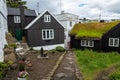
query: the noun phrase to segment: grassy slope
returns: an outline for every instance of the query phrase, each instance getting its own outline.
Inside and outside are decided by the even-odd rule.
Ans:
[[[88,23],[80,24],[76,24],[72,30],[71,30],[70,34],[72,35],[76,35],[76,37],[90,37],[101,38],[104,33],[105,33],[120,22],[116,21],[115,22],[103,23]]]
[[[111,52],[110,54],[108,53],[101,53],[93,52],[92,50],[88,50],[82,51],[76,50],[78,51],[75,51],[77,58],[77,62],[82,73],[84,78],[84,80],[93,80],[99,72],[100,71],[105,69],[111,66],[120,62],[120,55],[115,52]]]

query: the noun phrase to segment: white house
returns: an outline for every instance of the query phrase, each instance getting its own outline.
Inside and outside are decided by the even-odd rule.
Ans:
[[[70,37],[69,36],[69,32],[73,27],[75,24],[79,22],[79,16],[74,14],[68,13],[64,13],[66,12],[62,11],[61,14],[57,14],[56,16],[57,18],[61,23],[64,27],[65,29],[65,42],[64,40],[66,49],[70,48],[69,47]]]
[[[0,0],[0,62],[3,62],[4,58],[4,54],[3,49],[5,44],[7,44],[5,37],[5,33],[8,31],[7,26],[7,11],[6,0]]]

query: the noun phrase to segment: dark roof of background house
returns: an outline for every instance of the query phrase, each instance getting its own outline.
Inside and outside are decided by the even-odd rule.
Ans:
[[[7,10],[8,8],[8,15],[20,15],[20,8],[12,8],[8,7]],[[24,12],[25,16],[37,16],[36,12],[34,11],[36,10],[24,9]]]
[[[104,35],[103,34],[107,32],[114,27],[119,23],[119,21],[116,21],[112,22],[103,22],[99,23],[101,22],[93,23],[86,23],[80,24],[80,23],[75,25],[72,30],[71,29],[70,35],[74,35],[78,38],[81,38],[79,37],[84,38],[100,38]]]

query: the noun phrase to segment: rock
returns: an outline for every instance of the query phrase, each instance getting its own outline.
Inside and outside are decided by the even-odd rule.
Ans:
[[[67,70],[74,71],[74,69],[69,67],[62,67]]]
[[[4,60],[5,62],[10,61],[16,62],[16,57],[14,53],[9,53],[11,54],[8,54],[4,56]]]
[[[69,64],[73,64],[75,62],[72,61],[70,62],[69,63]]]
[[[67,58],[66,59],[71,60],[73,59],[69,57],[65,57]]]
[[[17,68],[18,66],[19,65],[15,63],[10,66],[12,70],[18,69]]]
[[[58,78],[62,78],[66,77],[66,74],[64,73],[59,73],[57,74],[56,74]]]
[[[103,75],[102,80],[109,80],[109,78],[105,76],[104,77]]]

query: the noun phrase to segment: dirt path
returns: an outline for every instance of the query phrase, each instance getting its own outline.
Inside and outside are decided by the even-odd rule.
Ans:
[[[109,68],[100,72],[95,80],[109,80],[108,75],[110,73],[114,70],[115,70],[115,66],[113,66]]]
[[[78,67],[77,69],[75,58],[75,54],[69,51],[70,52],[67,52],[63,60],[58,68],[53,76],[52,80],[83,80],[80,73],[79,72]]]

